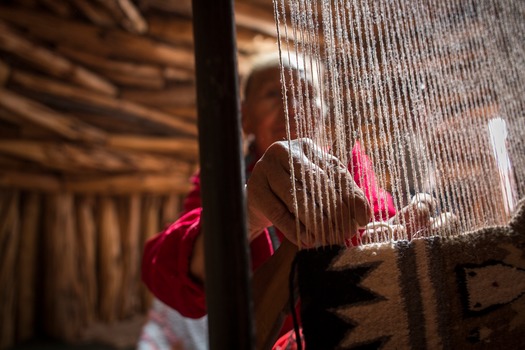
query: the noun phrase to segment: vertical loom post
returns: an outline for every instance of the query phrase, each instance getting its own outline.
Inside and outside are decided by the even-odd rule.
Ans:
[[[193,22],[195,49],[199,139],[203,214],[202,214],[205,248],[206,288],[210,349],[252,349],[254,338],[248,252],[244,189],[244,163],[241,144],[240,109],[238,87],[234,13],[232,0],[207,1],[203,0],[193,0]]]

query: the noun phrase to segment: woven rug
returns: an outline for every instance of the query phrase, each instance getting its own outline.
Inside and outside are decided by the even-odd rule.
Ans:
[[[525,201],[522,200],[513,218],[507,226],[485,228],[451,238],[431,237],[393,243],[373,244],[349,249],[338,247],[300,251],[297,258],[299,292],[301,299],[301,315],[306,349],[521,349],[525,348],[525,233]]]

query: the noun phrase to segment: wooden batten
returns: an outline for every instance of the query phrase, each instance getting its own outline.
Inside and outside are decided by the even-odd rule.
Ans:
[[[130,122],[134,122],[148,124],[152,126],[156,124],[159,132],[166,134],[177,134],[181,133],[193,136],[197,136],[197,128],[195,124],[191,124],[172,115],[168,115],[155,109],[146,107],[142,105],[122,99],[113,98],[90,92],[90,91],[38,76],[17,70],[12,72],[11,79],[12,84],[31,91],[45,95],[48,99],[52,96],[58,103],[65,100],[70,104],[73,103],[88,110],[94,110],[109,115],[116,115],[126,116]]]

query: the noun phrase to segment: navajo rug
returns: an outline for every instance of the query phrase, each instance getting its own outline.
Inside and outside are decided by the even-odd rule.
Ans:
[[[349,349],[525,349],[525,201],[522,200],[515,215],[508,225],[486,228],[452,237],[429,237],[406,241],[368,245],[352,248],[333,247],[299,252],[297,258],[299,292],[301,299],[301,316],[305,341],[307,350]]]

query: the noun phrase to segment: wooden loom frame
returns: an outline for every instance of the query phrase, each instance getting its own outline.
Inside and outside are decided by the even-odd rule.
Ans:
[[[250,277],[248,256],[246,215],[244,189],[244,162],[241,143],[240,112],[233,0],[219,0],[213,1],[193,0],[193,20],[195,52],[198,118],[203,216],[202,214],[205,251],[206,285],[206,295],[210,349],[253,349],[254,333],[252,323],[252,305],[249,284]]]

